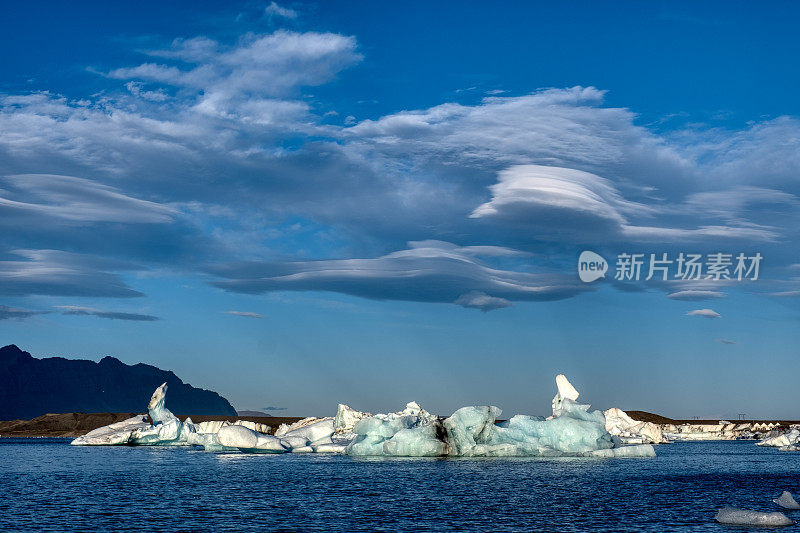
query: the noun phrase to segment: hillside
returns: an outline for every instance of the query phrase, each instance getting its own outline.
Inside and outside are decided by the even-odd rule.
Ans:
[[[185,383],[172,372],[144,364],[128,365],[112,357],[105,357],[98,362],[57,357],[39,359],[13,345],[0,348],[0,420],[31,419],[47,413],[111,413],[142,412],[155,388],[165,381],[169,387],[169,408],[174,412],[201,415],[219,415],[236,416],[236,411],[227,400],[215,392],[197,388]]]

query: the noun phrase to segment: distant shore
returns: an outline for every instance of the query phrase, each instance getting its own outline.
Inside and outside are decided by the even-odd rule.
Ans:
[[[135,416],[140,413],[64,413],[60,414],[47,414],[28,420],[0,421],[0,438],[18,438],[41,437],[72,438],[84,435],[94,429]],[[245,420],[268,425],[273,433],[280,424],[289,424],[299,421],[302,417],[243,416],[207,415],[178,415],[182,421],[189,417],[196,423],[214,420],[226,420],[230,422]],[[625,411],[635,420],[660,424],[689,425],[718,424],[718,419],[672,419],[646,411]],[[737,420],[730,420],[735,423],[755,423],[776,422],[784,426],[800,423],[796,420]]]
[[[52,437],[69,438],[81,436],[94,429],[133,417],[140,413],[68,413],[54,414],[50,413],[28,420],[0,421],[0,438]],[[193,422],[200,422],[214,420],[226,420],[232,422],[239,420],[246,420],[268,425],[273,432],[281,424],[285,423],[290,424],[302,419],[302,417],[294,417],[201,415],[197,416],[189,415],[178,415],[181,420],[191,417]]]

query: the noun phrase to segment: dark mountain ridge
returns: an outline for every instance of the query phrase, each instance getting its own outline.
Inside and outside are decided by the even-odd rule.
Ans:
[[[199,415],[236,415],[236,411],[227,400],[215,392],[197,388],[185,383],[172,372],[145,364],[128,365],[108,355],[97,362],[86,360],[75,360],[56,357],[38,359],[13,344],[0,348],[0,420],[30,419],[48,413],[145,412],[151,393],[162,383],[168,383],[168,408],[175,413],[189,413]]]

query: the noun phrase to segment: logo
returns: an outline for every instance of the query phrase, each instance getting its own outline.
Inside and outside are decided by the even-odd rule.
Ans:
[[[591,251],[583,251],[580,255],[578,261],[578,274],[582,282],[589,283],[604,277],[608,269],[608,264],[604,258],[596,253]]]

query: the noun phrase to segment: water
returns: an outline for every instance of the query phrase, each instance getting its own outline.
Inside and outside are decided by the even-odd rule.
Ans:
[[[678,443],[658,446],[656,459],[589,459],[534,460],[530,459],[367,460],[338,456],[213,454],[186,448],[73,447],[61,439],[0,439],[0,531],[104,531],[416,531],[669,532],[729,532],[738,530],[712,522],[717,509],[727,504],[766,511],[777,510],[770,501],[784,490],[800,491],[800,455],[757,447],[753,442]]]

